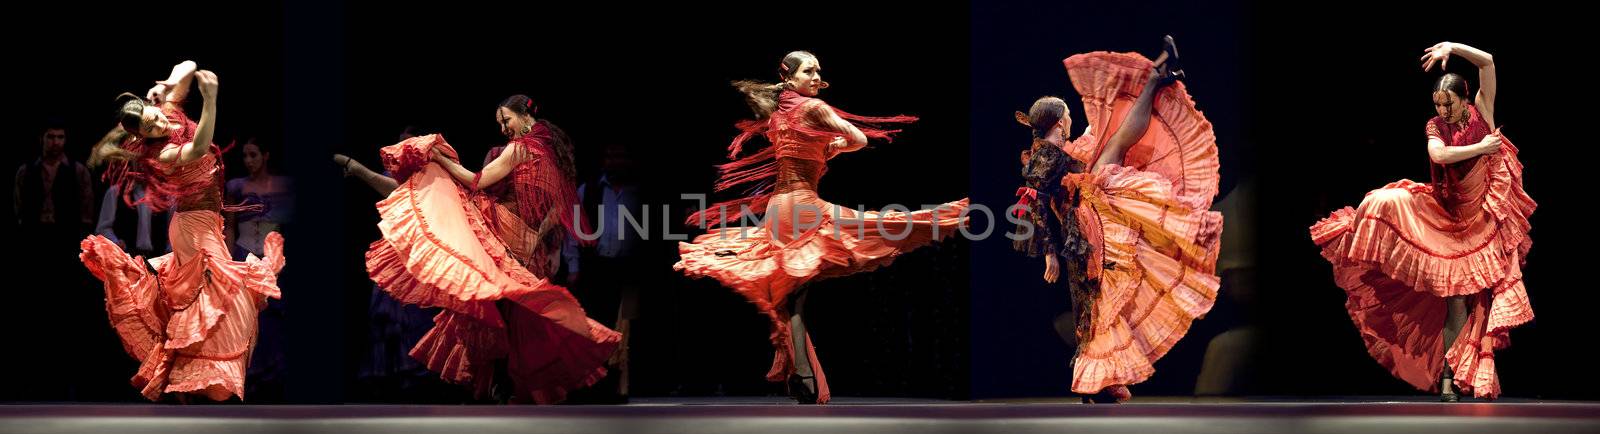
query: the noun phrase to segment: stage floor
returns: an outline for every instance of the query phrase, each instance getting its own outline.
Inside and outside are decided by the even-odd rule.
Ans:
[[[296,433],[319,432],[360,433],[572,433],[576,432],[689,433],[984,433],[1081,432],[1097,434],[1170,432],[1193,433],[1408,433],[1453,434],[1507,432],[1547,434],[1600,432],[1600,403],[1535,401],[1508,399],[1492,402],[1435,403],[1423,397],[1298,400],[1280,399],[1243,400],[1146,397],[1124,405],[1085,405],[1063,400],[1022,400],[963,402],[904,399],[839,398],[829,406],[799,406],[778,397],[754,398],[637,398],[625,406],[449,406],[351,405],[324,406],[19,404],[0,405],[0,433],[116,432],[121,433]]]

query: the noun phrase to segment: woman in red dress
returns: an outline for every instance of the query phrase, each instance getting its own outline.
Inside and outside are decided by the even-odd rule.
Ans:
[[[528,97],[517,95],[501,103],[494,116],[510,143],[492,152],[482,171],[475,174],[460,165],[455,151],[437,134],[410,138],[381,150],[384,164],[398,184],[378,205],[382,238],[371,245],[366,258],[370,277],[399,302],[443,309],[432,328],[410,353],[448,381],[471,384],[479,396],[490,393],[502,368],[512,384],[509,401],[541,404],[561,402],[571,390],[591,385],[606,374],[605,364],[621,339],[617,333],[588,318],[566,288],[549,283],[554,258],[566,236],[572,236],[576,225],[570,142],[562,132],[547,121],[534,119],[535,106]]]
[[[131,257],[108,239],[92,234],[81,243],[81,259],[90,272],[103,281],[107,297],[107,312],[128,353],[142,362],[132,381],[146,398],[156,401],[169,392],[185,403],[192,395],[220,401],[235,396],[244,399],[244,378],[257,333],[257,318],[268,297],[278,298],[277,275],[283,266],[282,237],[274,231],[263,238],[264,259],[249,253],[244,261],[232,261],[224,236],[222,212],[241,209],[223,206],[221,151],[212,142],[216,117],[217,75],[197,68],[193,61],[176,65],[170,77],[150,89],[147,100],[127,93],[118,98],[118,126],[97,144],[91,155],[91,165],[111,162],[105,177],[112,183],[123,184],[122,192],[131,192],[130,184],[141,183],[148,193],[140,200],[159,210],[176,207],[169,232],[172,253],[145,261],[143,257]],[[199,123],[191,120],[180,108],[192,82],[200,89],[204,103]],[[135,204],[130,195],[123,195],[130,206]]]
[[[771,341],[776,350],[769,381],[786,381],[792,395],[802,403],[826,403],[831,395],[803,322],[805,282],[863,272],[889,264],[897,255],[956,233],[965,220],[966,199],[942,204],[934,210],[863,212],[829,203],[817,196],[817,186],[831,157],[865,148],[869,138],[888,139],[896,130],[885,126],[915,121],[911,116],[877,117],[856,116],[831,107],[815,96],[829,85],[820,78],[821,63],[811,53],[798,51],[787,54],[779,65],[780,84],[736,81],[757,117],[737,124],[742,132],[730,146],[730,162],[722,165],[716,191],[735,189],[751,192],[744,198],[716,204],[688,218],[691,225],[720,226],[688,243],[680,243],[680,260],[673,267],[691,277],[711,277],[745,297],[771,320]],[[762,134],[771,145],[741,158],[745,141]],[[728,226],[731,222],[763,214],[767,217],[761,226]]]
[[[1147,380],[1154,372],[1154,364],[1184,336],[1193,321],[1211,310],[1221,283],[1215,271],[1222,227],[1222,214],[1207,210],[1218,189],[1218,158],[1214,132],[1180,82],[1176,48],[1169,36],[1163,53],[1153,62],[1133,53],[1098,52],[1071,56],[1063,62],[1083,100],[1090,126],[1078,139],[1067,141],[1071,121],[1065,101],[1050,96],[1037,100],[1027,114],[1017,112],[1018,121],[1033,129],[1034,143],[1023,155],[1024,196],[1033,230],[1032,235],[1015,243],[1017,250],[1046,259],[1045,281],[1055,283],[1064,273],[1074,309],[1061,321],[1076,343],[1071,390],[1084,395],[1085,402],[1119,402],[1132,397],[1126,386]]]
[[[1484,398],[1498,397],[1500,388],[1494,364],[1494,351],[1509,345],[1509,329],[1532,320],[1533,314],[1521,277],[1524,259],[1531,246],[1529,218],[1537,205],[1522,188],[1522,167],[1515,147],[1494,126],[1494,102],[1498,84],[1492,55],[1464,44],[1445,42],[1429,47],[1422,59],[1425,71],[1457,54],[1479,68],[1480,89],[1471,95],[1464,77],[1447,73],[1436,82],[1432,96],[1437,115],[1425,125],[1432,182],[1425,184],[1403,179],[1368,193],[1358,208],[1342,208],[1310,228],[1311,236],[1333,266],[1336,282],[1348,295],[1346,306],[1373,358],[1397,377],[1424,391],[1440,391],[1442,401],[1459,401],[1458,388]]]

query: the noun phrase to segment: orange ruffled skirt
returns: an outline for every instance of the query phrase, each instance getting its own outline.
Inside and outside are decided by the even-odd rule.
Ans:
[[[1104,166],[1089,174],[1068,175],[1062,184],[1083,194],[1076,217],[1091,245],[1089,277],[1100,279],[1099,293],[1093,295],[1091,333],[1080,341],[1074,360],[1072,391],[1085,394],[1146,381],[1154,372],[1154,363],[1167,353],[1187,332],[1193,321],[1212,309],[1221,283],[1215,271],[1223,222],[1221,213],[1208,211],[1219,182],[1217,146],[1211,125],[1196,107],[1181,81],[1157,91],[1151,121],[1144,135],[1128,149],[1121,164]],[[1068,154],[1081,161],[1094,162],[1106,143],[1097,137],[1110,138],[1120,126],[1146,82],[1152,62],[1134,53],[1097,52],[1071,56],[1063,62],[1078,92],[1083,96],[1084,108],[1094,132],[1066,146]]]
[[[249,255],[245,261],[233,261],[224,242],[223,218],[215,211],[184,211],[175,213],[170,230],[173,252],[147,261],[154,272],[147,268],[143,257],[130,257],[110,240],[94,234],[82,241],[80,258],[91,273],[105,284],[107,313],[127,352],[141,363],[131,382],[148,400],[157,400],[165,393],[195,393],[220,402],[234,395],[243,399],[245,373],[257,333],[258,312],[266,306],[266,297],[280,297],[276,276],[283,266],[282,237],[276,232],[269,234],[264,243],[265,259]]]
[[[966,220],[962,215],[969,202],[965,199],[943,204],[934,209],[905,212],[891,210],[886,212],[862,211],[835,205],[819,198],[813,190],[802,189],[772,195],[764,226],[754,227],[727,227],[716,229],[697,237],[691,243],[679,243],[680,259],[673,268],[691,277],[711,277],[745,297],[770,319],[772,327],[771,341],[776,351],[768,379],[781,382],[793,371],[788,296],[805,282],[868,271],[890,264],[897,255],[955,234]],[[829,397],[821,367],[814,369],[821,403]],[[815,351],[808,351],[813,366],[817,366]]]

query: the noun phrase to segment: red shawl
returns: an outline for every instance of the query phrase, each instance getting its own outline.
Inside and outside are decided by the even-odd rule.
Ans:
[[[777,174],[778,162],[775,146],[771,145],[779,131],[792,131],[814,139],[823,140],[840,135],[839,131],[812,128],[807,120],[812,114],[807,103],[816,99],[785,89],[779,96],[779,107],[766,119],[741,121],[735,125],[741,132],[730,144],[728,158],[734,161],[718,165],[719,178],[713,190],[719,193],[736,188],[744,189],[744,197],[717,203],[690,216],[686,223],[710,227],[740,219],[746,215],[757,215],[765,212]],[[890,125],[911,123],[918,119],[913,116],[901,115],[885,117],[872,117],[853,115],[823,103],[816,105],[826,108],[856,126],[870,139],[893,140],[892,135],[901,130]],[[750,155],[740,158],[744,143],[757,135],[766,135],[769,145]],[[749,214],[743,211],[744,207],[749,207]]]

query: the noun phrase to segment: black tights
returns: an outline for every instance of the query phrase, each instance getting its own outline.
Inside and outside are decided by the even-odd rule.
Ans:
[[[795,374],[802,377],[810,377],[814,375],[809,359],[806,330],[803,318],[808,291],[803,288],[797,291],[791,302],[792,314],[789,319],[791,330],[791,344]],[[804,379],[807,385],[815,389],[815,379]]]
[[[1454,344],[1467,320],[1466,296],[1453,296],[1446,299],[1448,312],[1442,331],[1443,343],[1443,350],[1446,355]],[[1446,392],[1453,391],[1453,384],[1445,379],[1454,377],[1448,360],[1446,360],[1441,375],[1441,388]]]

